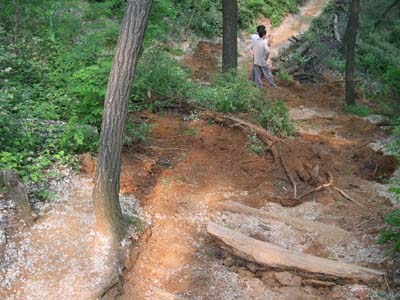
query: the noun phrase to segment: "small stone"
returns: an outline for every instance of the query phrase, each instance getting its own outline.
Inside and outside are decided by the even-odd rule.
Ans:
[[[251,262],[247,264],[247,267],[251,272],[256,273],[257,269],[258,271],[258,266],[254,263]]]
[[[238,271],[239,275],[244,276],[242,277],[253,278],[255,277],[255,274],[247,270],[243,269],[239,269]]]
[[[291,274],[293,273],[287,272],[278,272],[276,273],[275,274],[275,278],[281,285],[286,286],[297,286],[297,287],[301,286],[302,281],[301,277]]]
[[[268,284],[270,285],[274,283],[275,281],[275,277],[273,272],[263,272],[261,278],[262,282],[266,283],[264,284]]]
[[[235,262],[233,258],[229,256],[225,258],[223,262],[223,265],[229,267],[233,266]]]
[[[234,265],[229,268],[232,272],[233,272],[237,273],[239,268],[237,265]]]
[[[286,286],[288,287],[282,287],[280,290],[280,291],[284,296],[284,298],[282,299],[289,300],[310,300],[310,295],[307,295],[303,289],[299,287],[290,287]]]
[[[258,224],[258,226],[259,227],[264,230],[266,231],[270,231],[271,230],[270,227],[269,227],[266,225],[262,223]]]

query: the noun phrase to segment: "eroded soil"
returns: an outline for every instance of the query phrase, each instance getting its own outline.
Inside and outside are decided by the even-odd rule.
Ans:
[[[206,232],[206,224],[211,220],[251,236],[289,249],[368,267],[387,270],[389,283],[392,289],[398,289],[399,281],[394,278],[398,272],[395,262],[385,254],[385,249],[376,244],[377,235],[383,223],[383,217],[393,206],[387,195],[387,187],[378,183],[391,176],[396,166],[394,158],[372,150],[368,142],[384,139],[387,134],[368,121],[361,118],[341,114],[342,87],[329,84],[308,86],[295,85],[265,92],[272,98],[285,99],[297,128],[298,136],[282,139],[282,154],[297,183],[300,194],[326,181],[327,171],[333,175],[334,184],[362,204],[361,208],[330,189],[311,194],[303,199],[303,203],[295,207],[285,207],[288,199],[293,198],[292,186],[279,162],[269,153],[259,156],[253,155],[247,135],[238,129],[227,128],[193,114],[166,113],[162,115],[144,114],[146,118],[155,125],[150,143],[135,149],[126,149],[123,168],[122,191],[128,193],[134,192],[144,209],[152,217],[151,235],[141,247],[139,255],[135,254],[133,267],[125,270],[122,287],[118,299],[344,299],[376,299],[378,290],[386,289],[383,281],[372,286],[356,285],[322,287],[309,282],[293,273],[282,274],[276,270],[261,270],[252,264],[233,257],[219,248]],[[335,225],[352,233],[350,240],[324,240],[315,235],[297,231],[281,223],[266,225],[256,218],[222,211],[217,204],[228,199],[261,209]]]

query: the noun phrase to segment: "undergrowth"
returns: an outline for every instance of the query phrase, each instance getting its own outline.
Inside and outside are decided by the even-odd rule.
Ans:
[[[393,254],[400,253],[400,208],[397,208],[387,215],[385,219],[386,224],[385,229],[381,231],[379,239],[379,243],[384,244],[390,245]],[[398,161],[400,161],[400,126],[398,124],[393,132],[395,139],[388,148],[397,156]],[[392,185],[390,190],[394,195],[396,200],[400,202],[400,179],[396,178]],[[394,121],[400,121],[400,118],[398,118]]]
[[[1,1],[0,6],[0,169],[15,169],[25,181],[46,182],[46,170],[56,162],[67,164],[75,161],[76,154],[97,151],[103,106],[114,49],[118,38],[120,24],[126,5],[125,0],[83,1],[42,0],[38,1],[18,0],[17,4],[19,9],[19,23],[16,27],[14,1]],[[275,118],[269,113],[269,104],[259,106],[258,92],[244,75],[219,75],[208,85],[202,85],[190,80],[188,71],[171,56],[179,51],[172,43],[184,33],[193,32],[197,35],[213,36],[221,33],[222,25],[221,2],[208,0],[196,1],[155,0],[151,12],[133,88],[129,110],[155,110],[174,109],[178,103],[195,102],[207,108],[223,112],[243,112],[251,115],[275,132],[286,131],[281,119]],[[257,0],[245,1],[239,0],[239,16],[241,29],[252,26],[258,13],[271,17],[273,24],[278,24],[286,12],[295,11],[302,0],[287,0],[283,1]],[[151,133],[151,125],[144,122],[135,123],[128,121],[125,133],[125,143],[143,142]],[[262,112],[264,117],[258,116]]]

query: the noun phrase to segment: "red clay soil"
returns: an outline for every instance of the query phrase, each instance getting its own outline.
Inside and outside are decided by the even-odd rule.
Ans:
[[[121,193],[136,193],[144,209],[154,218],[150,236],[142,246],[140,254],[135,254],[132,268],[125,271],[122,290],[118,299],[165,299],[156,295],[159,287],[174,294],[191,291],[189,299],[216,299],[209,290],[211,266],[206,260],[218,258],[218,252],[209,255],[209,238],[204,229],[207,219],[218,213],[217,202],[228,198],[256,208],[263,207],[270,201],[280,203],[293,197],[292,187],[279,161],[274,161],[271,155],[256,156],[251,152],[247,135],[238,129],[227,128],[203,119],[188,121],[183,114],[167,113],[160,115],[145,113],[141,116],[156,125],[148,144],[125,148],[121,182]],[[287,99],[288,107],[310,106],[339,113],[337,117],[325,120],[332,123],[315,126],[337,125],[334,130],[323,131],[319,134],[306,134],[284,139],[282,143],[282,155],[290,171],[295,177],[299,194],[327,181],[327,171],[333,175],[334,184],[362,203],[365,208],[360,208],[330,190],[315,193],[305,197],[303,201],[315,201],[326,206],[333,218],[329,222],[348,230],[353,230],[355,226],[371,216],[382,216],[392,207],[389,200],[366,188],[366,179],[378,181],[391,175],[395,168],[395,158],[375,152],[364,144],[368,140],[382,138],[386,135],[369,122],[340,114],[341,103],[336,102],[341,93],[340,87],[328,85],[317,86],[294,86],[266,92],[273,98]],[[326,250],[317,243],[304,252],[325,257]],[[327,289],[321,299],[338,299]],[[381,264],[364,264],[369,267],[386,268]],[[316,118],[308,122],[319,123],[321,119]],[[199,225],[199,219],[204,221],[204,227]]]

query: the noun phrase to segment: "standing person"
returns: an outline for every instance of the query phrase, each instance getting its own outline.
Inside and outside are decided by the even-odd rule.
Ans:
[[[248,47],[247,46],[247,50],[252,56],[253,60],[253,64],[251,80],[254,81],[255,81],[255,76],[254,61],[254,57],[253,46],[255,42],[259,39],[259,31],[266,30],[266,27],[263,25],[258,25],[256,29],[257,33],[251,35],[251,41]]]
[[[265,29],[260,29],[259,33],[259,38],[253,43],[252,48],[254,55],[254,77],[255,85],[260,88],[263,86],[262,79],[264,75],[272,87],[276,88],[277,86],[273,79],[271,71],[268,64],[268,60],[270,52],[268,43],[265,37],[267,33]]]

